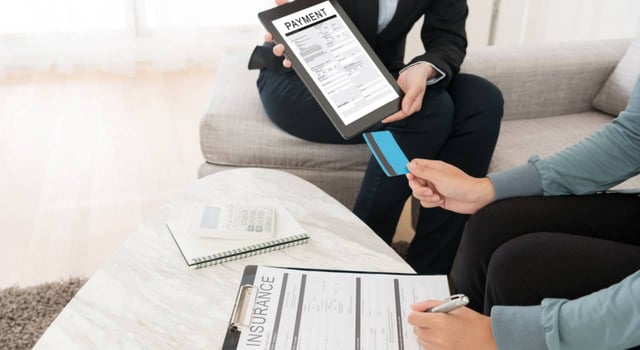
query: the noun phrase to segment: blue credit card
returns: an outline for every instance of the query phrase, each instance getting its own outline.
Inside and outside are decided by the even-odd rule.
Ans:
[[[387,176],[395,176],[409,173],[407,166],[409,161],[397,143],[390,131],[377,131],[379,132],[364,133],[363,136],[368,146],[379,164]]]

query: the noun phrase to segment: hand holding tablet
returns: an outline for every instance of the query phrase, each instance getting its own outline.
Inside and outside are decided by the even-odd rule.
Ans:
[[[347,139],[359,134],[376,123],[400,110],[402,91],[390,74],[336,0],[297,0],[260,13],[259,18],[278,44],[284,45],[288,58],[293,64],[293,68],[322,108],[343,138]],[[276,54],[280,53],[281,48],[276,45]]]
[[[274,46],[273,51],[274,55],[280,57],[284,56],[285,50],[284,45],[280,44],[276,44],[278,45]],[[274,42],[274,40],[273,36],[270,32],[266,32],[264,38],[266,42]],[[292,66],[291,61],[285,57],[282,63],[282,65],[286,68],[291,68]],[[276,5],[278,6],[283,5],[289,2],[289,0],[275,0]]]

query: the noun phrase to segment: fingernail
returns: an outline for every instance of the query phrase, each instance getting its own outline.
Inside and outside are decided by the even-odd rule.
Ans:
[[[413,162],[409,162],[407,165],[408,168],[412,169],[416,167],[416,166]]]

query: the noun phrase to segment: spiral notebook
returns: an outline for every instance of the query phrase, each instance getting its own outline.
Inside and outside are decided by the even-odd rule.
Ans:
[[[308,242],[309,237],[304,229],[279,202],[275,204],[275,231],[268,239],[235,239],[205,238],[195,235],[189,231],[190,215],[184,215],[168,220],[166,224],[179,250],[187,265],[192,268],[201,268],[248,257],[306,243]]]

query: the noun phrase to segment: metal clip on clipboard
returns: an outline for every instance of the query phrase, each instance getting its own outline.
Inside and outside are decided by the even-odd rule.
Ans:
[[[242,331],[242,328],[248,326],[245,322],[247,313],[250,309],[250,303],[252,299],[254,285],[246,284],[241,286],[238,292],[234,306],[232,314],[231,321],[229,327],[230,331],[238,333]]]

